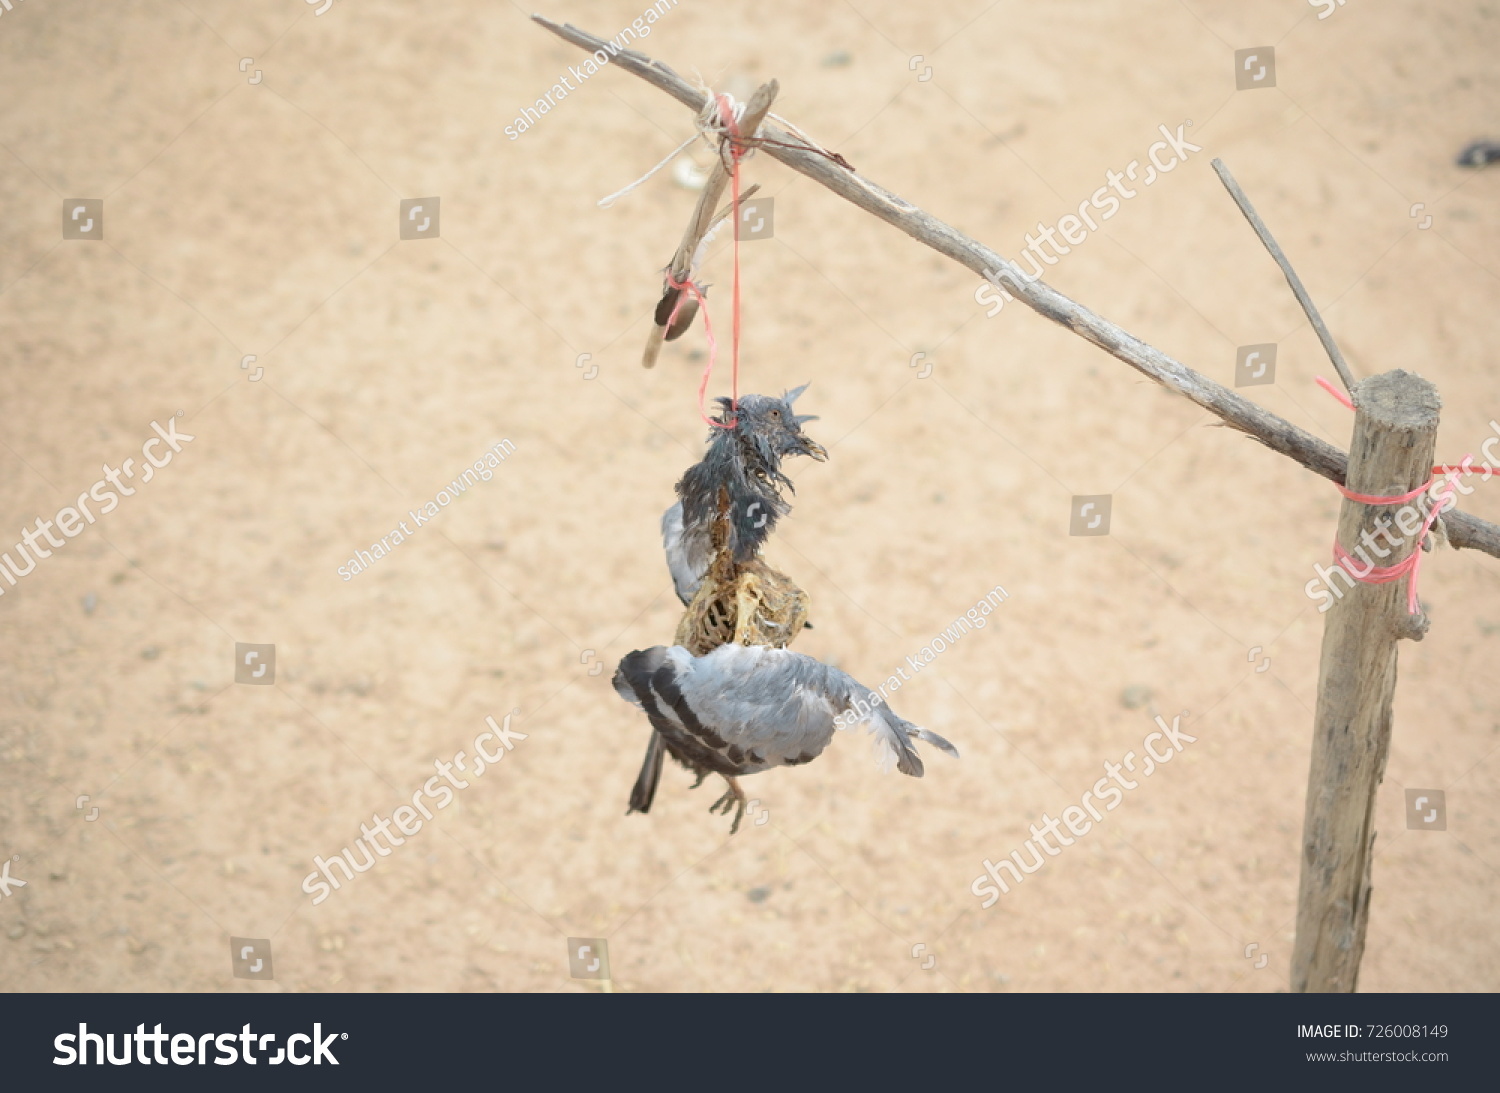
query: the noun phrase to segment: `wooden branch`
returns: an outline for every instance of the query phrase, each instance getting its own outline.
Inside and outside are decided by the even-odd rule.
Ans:
[[[1220,159],[1214,158],[1212,166],[1250,224],[1282,271],[1294,294],[1320,339],[1346,390],[1352,393],[1355,383],[1352,373],[1305,288],[1281,249],[1230,172]]]
[[[1374,585],[1350,581],[1326,615],[1303,835],[1303,849],[1291,987],[1298,992],[1354,992],[1364,947],[1370,900],[1376,790],[1383,777],[1391,735],[1399,636],[1420,638],[1426,629],[1426,618],[1409,616],[1406,601],[1407,580]],[[1440,404],[1436,387],[1420,377],[1398,370],[1359,382],[1353,393],[1356,415],[1349,468],[1349,488],[1361,494],[1392,496],[1420,487],[1431,475]],[[1364,555],[1354,565],[1395,565],[1420,547],[1410,533],[1382,559],[1377,520],[1391,527],[1392,506],[1372,506],[1344,499],[1338,526],[1338,540],[1347,552]]]
[[[673,281],[682,283],[690,276],[692,260],[701,241],[718,219],[713,211],[730,181],[730,170],[726,163],[728,149],[721,148],[670,266]],[[653,326],[641,360],[644,367],[653,368],[663,340],[674,340],[687,330],[696,311],[696,303],[690,311],[686,302],[680,309],[676,303],[682,291],[667,285],[656,309]],[[739,123],[741,135],[753,137],[759,130],[779,91],[779,83],[773,79],[756,90],[747,101]],[[675,309],[679,318],[669,331],[667,321]],[[737,215],[737,210],[731,209],[730,214]],[[747,195],[742,193],[740,201]]]
[[[714,219],[714,209],[730,181],[730,170],[726,163],[728,149],[721,149],[702,191],[693,217],[690,221],[672,263],[673,272],[681,277],[686,275],[692,257]],[[747,101],[739,126],[741,134],[748,138],[757,134],[779,91],[779,83],[773,79],[757,89]]]
[[[1334,482],[1343,483],[1348,461],[1347,454],[1186,366],[1040,281],[1030,282],[1017,278],[1022,283],[1005,288],[1033,310],[1070,330],[1271,448]],[[995,277],[1009,266],[1000,255],[875,183],[842,166],[798,138],[768,122],[761,125],[762,151],[979,275]],[[708,97],[665,65],[633,50],[620,50],[610,62],[659,88],[698,113]],[[1454,509],[1443,516],[1451,546],[1477,549],[1500,558],[1500,527]],[[559,25],[537,14],[532,19],[561,38],[589,51],[605,49],[605,41],[569,25]]]
[[[678,306],[677,301],[680,291],[669,286],[665,288],[654,313],[652,328],[642,355],[642,365],[646,368],[654,367],[663,342],[680,337],[691,325],[699,306],[696,298],[691,297]],[[713,232],[721,221],[737,211],[732,202],[712,217],[706,235]],[[741,190],[739,204],[741,205],[761,188],[758,182]],[[688,261],[689,273],[679,274],[674,271],[674,278],[682,284],[685,277],[691,277],[691,255]],[[676,319],[671,318],[676,310]]]

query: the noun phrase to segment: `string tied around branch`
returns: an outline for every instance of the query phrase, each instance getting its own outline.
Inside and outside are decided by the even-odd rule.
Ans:
[[[741,196],[740,161],[753,150],[742,140],[739,125],[745,107],[726,92],[712,96],[697,119],[698,135],[706,136],[711,132],[720,135],[719,154],[728,156],[726,166],[731,182],[731,218],[735,220],[733,239],[732,318],[731,345],[732,370],[731,381],[731,411],[723,422],[709,416],[705,406],[706,392],[717,357],[717,343],[713,334],[707,301],[703,289],[695,282],[696,264],[708,239],[701,243],[687,272],[680,280],[670,266],[665,272],[666,283],[678,293],[665,326],[671,329],[685,300],[694,298],[703,317],[708,348],[708,359],[698,388],[698,410],[703,421],[714,428],[731,429],[737,424],[739,357],[742,323],[741,280],[739,246],[738,213]]]
[[[1389,566],[1376,566],[1366,554],[1363,571],[1357,566],[1352,556],[1342,546],[1335,531],[1333,553],[1336,565],[1355,581],[1370,584],[1387,584],[1408,576],[1407,607],[1409,615],[1419,615],[1418,586],[1422,556],[1430,549],[1428,539],[1440,513],[1448,506],[1453,496],[1458,475],[1472,473],[1470,452],[1457,466],[1444,464],[1432,467],[1432,476],[1420,486],[1401,495],[1389,496],[1361,494],[1335,482],[1336,487],[1343,496],[1358,503],[1374,506],[1402,505],[1413,501],[1432,488],[1439,474],[1445,479],[1444,490],[1437,496],[1429,500],[1426,515],[1411,552],[1404,560]],[[1356,408],[1351,399],[1324,377],[1316,376],[1316,383],[1352,411]],[[1485,479],[1489,478],[1491,472],[1487,465]]]

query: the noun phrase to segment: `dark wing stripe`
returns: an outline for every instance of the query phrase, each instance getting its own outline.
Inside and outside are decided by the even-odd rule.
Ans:
[[[650,695],[650,676],[665,660],[665,647],[658,646],[645,650],[635,650],[625,655],[620,661],[612,680],[614,688],[623,698],[643,706]]]
[[[736,766],[727,762],[721,753],[708,746],[663,712],[654,693],[648,691],[642,704],[654,731],[655,738],[663,742],[668,752],[690,769],[697,771],[706,768],[722,774],[732,775],[738,772]]]
[[[716,750],[723,751],[727,746],[727,742],[702,723],[696,714],[688,704],[677,681],[673,664],[669,662],[661,665],[651,677],[652,688],[670,707],[680,720],[684,728],[695,737]]]
[[[622,696],[643,709],[654,731],[653,738],[660,741],[671,755],[690,769],[700,771],[707,769],[733,776],[739,768],[706,742],[713,739],[721,750],[725,742],[705,728],[684,699],[672,673],[672,666],[664,646],[630,652],[621,661],[613,678],[614,687]],[[641,782],[648,772],[644,769],[636,787],[644,803],[650,804]],[[658,679],[666,683],[660,692],[652,686]],[[649,750],[647,766],[652,766]],[[633,796],[632,805],[642,811],[636,803]],[[670,705],[663,709],[663,699]]]
[[[691,736],[678,730],[674,735],[657,734],[663,739],[669,754],[689,769],[697,773],[707,770],[730,776],[746,773],[741,767],[728,761],[722,754],[709,748]]]
[[[648,650],[633,651],[622,658],[614,679],[615,688],[624,695],[621,685],[622,681],[633,693],[638,703],[644,710],[654,730],[670,737],[681,735],[682,727],[671,720],[658,705],[656,692],[652,688],[652,682],[656,673],[664,671],[670,674],[670,664],[667,660],[665,647],[658,646]]]

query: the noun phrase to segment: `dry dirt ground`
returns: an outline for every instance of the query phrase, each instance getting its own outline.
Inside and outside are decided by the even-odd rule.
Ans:
[[[583,55],[530,23],[521,4],[182,0],[24,0],[0,16],[0,513],[5,547],[142,448],[154,421],[194,436],[165,468],[0,596],[0,852],[25,886],[0,899],[0,980],[9,991],[597,991],[569,974],[565,938],[606,938],[615,991],[1276,991],[1287,986],[1322,616],[1302,589],[1329,555],[1337,492],[1018,303],[986,318],[972,275],[762,155],[744,169],[775,201],[774,237],[744,243],[744,391],[813,384],[801,403],[832,460],[795,464],[796,506],[768,553],[810,592],[815,626],[797,646],[876,684],[998,584],[1011,598],[898,693],[895,708],[956,742],[959,762],[928,750],[924,780],[878,773],[865,740],[840,737],[815,764],[750,779],[758,810],[737,836],[706,810],[719,790],[670,767],[651,815],[624,815],[649,729],[608,685],[622,653],[669,640],[678,621],[655,524],[705,437],[694,404],[705,344],[699,327],[646,372],[637,363],[656,293],[695,196],[664,173],[607,210],[595,207],[692,132],[681,106],[614,67],[593,75],[513,142],[502,130]],[[1010,256],[1149,150],[1163,124],[1201,146],[1048,270],[1047,281],[1220,382],[1232,383],[1238,345],[1276,343],[1276,382],[1244,393],[1342,447],[1352,416],[1313,384],[1329,367],[1286,285],[1209,168],[1223,156],[1293,258],[1359,375],[1407,367],[1442,388],[1441,458],[1477,452],[1499,410],[1500,173],[1453,165],[1471,138],[1500,135],[1499,3],[1349,2],[1324,19],[1303,0],[1064,3],[977,0],[717,3],[683,0],[652,25],[646,52],[739,96],[774,75],[781,113],[889,188]],[[1421,574],[1433,632],[1402,649],[1394,744],[1381,790],[1364,991],[1489,991],[1500,987],[1500,688],[1500,561],[1445,550]],[[986,910],[970,882],[1085,791],[1155,726],[1182,713],[1193,741],[1093,829]],[[389,856],[315,906],[301,879],[509,712],[525,739]],[[336,572],[503,438],[516,447],[501,467],[351,582]],[[541,4],[544,13],[611,36],[641,14],[646,0]],[[230,937],[270,940],[275,981],[232,978]],[[63,240],[59,214],[73,198],[103,199],[103,241]],[[1407,831],[1405,788],[1445,791],[1447,831]],[[1235,50],[1274,45],[1276,86],[1235,91]],[[236,642],[275,644],[274,686],[235,683]],[[440,196],[438,239],[399,239],[400,200]],[[1112,494],[1109,535],[1069,536],[1072,496]],[[721,240],[707,263],[716,332],[727,337],[730,266]],[[1500,483],[1478,486],[1464,507],[1500,520]]]

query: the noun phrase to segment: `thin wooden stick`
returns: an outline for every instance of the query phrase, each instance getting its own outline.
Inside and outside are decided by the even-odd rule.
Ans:
[[[729,154],[727,149],[721,148],[670,266],[673,281],[682,283],[690,276],[692,259],[701,241],[719,218],[714,215],[714,210],[730,180],[730,170],[725,161]],[[674,309],[681,291],[668,285],[657,307],[653,325],[642,359],[643,367],[653,368],[663,340],[680,336],[688,327],[695,312],[687,310],[686,305],[678,310],[678,321],[669,332],[667,322]],[[742,137],[753,137],[761,126],[779,90],[778,82],[773,79],[756,90],[747,101],[738,125]],[[747,195],[741,193],[740,202]]]
[[[1262,443],[1331,481],[1343,484],[1348,462],[1347,454],[1184,365],[1040,281],[1029,282],[1017,277],[1018,285],[1006,284],[1007,291],[1043,316],[1063,326]],[[769,155],[979,275],[996,276],[1011,266],[998,254],[897,195],[833,161],[830,157],[768,122],[761,126],[760,136],[777,142],[760,144]],[[703,110],[707,96],[667,66],[633,50],[620,50],[610,62],[659,88],[696,112]],[[1500,527],[1454,509],[1443,516],[1452,546],[1479,550],[1500,558]],[[588,51],[605,49],[605,41],[569,25],[559,25],[537,14],[532,19],[561,38]]]
[[[1323,345],[1346,390],[1352,394],[1355,382],[1351,371],[1317,309],[1292,266],[1249,200],[1228,169],[1219,158],[1212,159],[1213,168],[1268,251],[1280,267],[1288,283]]]
[[[664,341],[679,338],[690,326],[698,310],[697,298],[690,298],[677,307],[678,290],[668,286],[659,301],[654,316],[653,323],[642,357],[642,365],[646,368],[654,367]],[[737,211],[730,202],[713,217],[705,236],[714,231],[720,222]],[[740,206],[760,189],[759,183],[755,183],[741,191]],[[691,275],[692,257],[688,261],[689,273],[673,275],[679,283]],[[678,316],[668,329],[668,322],[675,309]]]
[[[1326,614],[1303,834],[1303,846],[1291,988],[1297,992],[1354,992],[1368,924],[1376,790],[1383,777],[1392,731],[1398,637],[1421,638],[1427,629],[1426,617],[1408,615],[1405,581],[1377,584],[1352,582]],[[1387,496],[1419,487],[1430,478],[1441,403],[1435,386],[1420,377],[1398,370],[1359,382],[1353,394],[1356,410],[1348,486],[1360,494]],[[1344,548],[1363,552],[1390,519],[1390,506],[1371,506],[1347,498],[1342,503],[1337,535]],[[1369,563],[1397,564],[1419,547],[1414,541],[1384,552],[1391,558],[1370,558]]]

